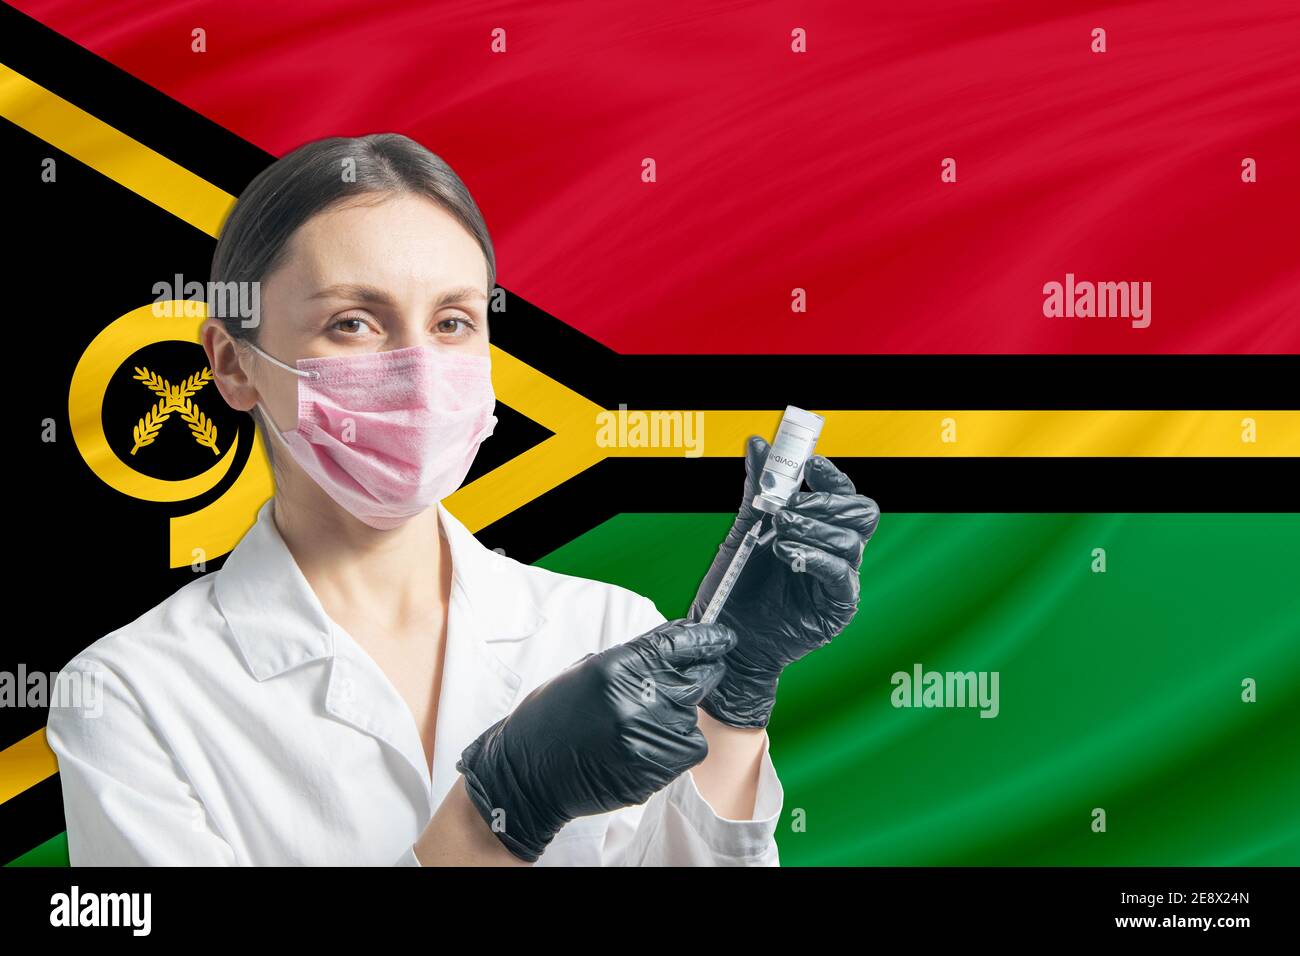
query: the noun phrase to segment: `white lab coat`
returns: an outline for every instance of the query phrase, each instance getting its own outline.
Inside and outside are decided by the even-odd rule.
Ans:
[[[195,579],[143,616],[97,640],[65,666],[59,679],[80,670],[85,687],[102,679],[102,708],[52,706],[46,736],[59,764],[71,865],[419,865],[412,847],[459,776],[454,765],[465,747],[537,686],[582,656],[640,635],[666,620],[651,601],[625,588],[529,566],[486,548],[441,503],[437,505],[451,548],[453,576],[432,777],[413,714],[390,680],[359,644],[327,616],[274,525],[269,499],[222,569]],[[536,865],[779,865],[774,833],[784,797],[765,739],[754,818],[734,821],[716,815],[687,771],[642,804],[576,819],[560,831]]]

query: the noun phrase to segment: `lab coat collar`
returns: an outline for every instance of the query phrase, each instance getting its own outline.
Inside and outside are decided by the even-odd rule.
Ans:
[[[299,665],[336,654],[331,621],[301,571],[274,523],[270,498],[259,508],[255,523],[231,553],[213,581],[216,599],[249,670],[260,682]],[[519,577],[521,565],[486,547],[439,501],[436,506],[448,540],[453,564],[452,601],[458,592],[466,603],[468,632],[491,660],[490,667],[510,685],[518,685],[518,677],[490,650],[493,643],[525,639],[540,629],[545,619],[531,597],[531,590]]]
[[[448,539],[453,569],[432,768],[427,761],[412,713],[388,677],[352,637],[330,620],[297,564],[274,523],[270,499],[260,509],[253,527],[233,550],[214,582],[216,599],[250,672],[261,682],[308,661],[329,658],[330,665],[323,694],[327,714],[385,742],[405,758],[423,800],[426,823],[456,779],[455,760],[474,738],[510,712],[523,681],[498,652],[501,642],[520,641],[539,631],[544,622],[521,564],[486,548],[438,501],[439,520]]]

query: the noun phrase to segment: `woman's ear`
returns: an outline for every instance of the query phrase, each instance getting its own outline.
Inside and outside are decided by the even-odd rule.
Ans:
[[[220,393],[229,406],[239,411],[250,411],[256,404],[259,395],[241,361],[243,351],[238,343],[227,331],[219,320],[209,317],[200,327],[200,339],[214,377],[214,382]]]

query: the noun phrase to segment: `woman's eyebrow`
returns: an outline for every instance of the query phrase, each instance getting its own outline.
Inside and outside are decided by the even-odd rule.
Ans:
[[[383,289],[366,284],[349,283],[332,285],[311,295],[310,299],[336,298],[347,299],[390,306],[395,305],[392,297]],[[488,295],[480,288],[466,286],[445,290],[439,295],[434,308],[440,308],[451,303],[475,299],[486,300]]]
[[[484,290],[476,287],[465,286],[446,290],[440,294],[435,304],[435,308],[440,308],[448,304],[476,299],[485,301],[488,297]]]
[[[347,283],[332,285],[317,292],[310,296],[311,299],[336,298],[347,299],[379,304],[392,305],[393,301],[387,292],[377,287],[364,284]]]

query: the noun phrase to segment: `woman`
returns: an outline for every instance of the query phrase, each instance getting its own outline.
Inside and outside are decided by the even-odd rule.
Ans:
[[[783,799],[764,731],[782,666],[841,631],[857,608],[857,564],[875,521],[874,506],[823,458],[810,495],[795,496],[757,579],[777,574],[760,593],[738,593],[717,625],[665,620],[650,601],[625,589],[524,565],[484,548],[444,506],[494,425],[486,305],[495,283],[495,256],[482,217],[462,182],[444,162],[405,136],[388,134],[314,141],[274,163],[251,182],[226,221],[213,259],[213,283],[260,283],[258,321],[210,315],[201,336],[219,390],[232,407],[253,412],[272,460],[277,490],[220,570],[197,579],[133,622],[99,639],[63,669],[103,683],[99,716],[52,708],[46,734],[60,767],[72,864],[660,865],[689,864],[777,865],[774,829]],[[767,445],[753,438],[747,460],[749,502]],[[707,599],[734,532],[696,600]]]

